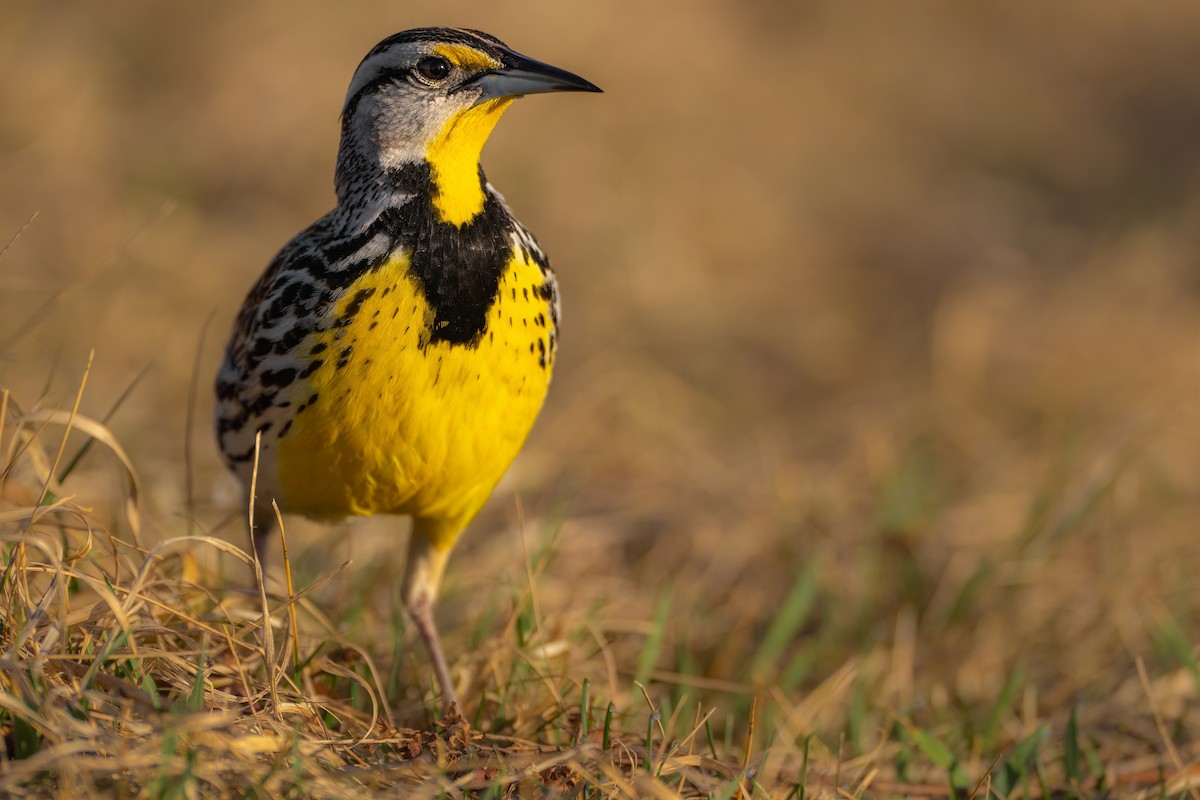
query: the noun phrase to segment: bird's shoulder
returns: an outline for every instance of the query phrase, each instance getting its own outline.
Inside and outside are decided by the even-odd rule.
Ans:
[[[402,234],[395,221],[397,210],[412,206],[412,195],[397,195],[378,201],[339,206],[318,219],[295,236],[279,250],[250,291],[239,316],[237,330],[273,325],[291,312],[304,314],[318,312],[333,302],[364,273],[412,248],[411,238]]]

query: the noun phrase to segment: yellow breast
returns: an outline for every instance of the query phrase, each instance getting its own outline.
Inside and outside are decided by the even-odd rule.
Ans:
[[[445,518],[469,517],[478,511],[522,445],[540,409],[549,384],[554,348],[554,321],[544,287],[549,276],[517,249],[503,272],[482,333],[473,342],[453,343],[430,337],[435,315],[408,269],[408,256],[397,258],[357,280],[334,307],[337,324],[311,337],[310,358],[323,363],[292,386],[289,400],[294,414],[273,458],[276,483],[287,510],[324,518],[390,513]]]

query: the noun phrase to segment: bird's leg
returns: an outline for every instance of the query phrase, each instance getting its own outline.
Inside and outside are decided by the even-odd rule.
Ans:
[[[442,650],[433,614],[434,603],[428,594],[419,591],[413,599],[406,603],[408,611],[429,654],[443,700],[443,705],[447,711],[456,706],[457,700],[455,691],[444,654]]]
[[[446,660],[441,647],[433,613],[442,576],[453,539],[447,543],[419,520],[415,520],[409,547],[403,589],[403,602],[428,652],[442,697],[444,708],[448,713],[457,706],[457,698]]]

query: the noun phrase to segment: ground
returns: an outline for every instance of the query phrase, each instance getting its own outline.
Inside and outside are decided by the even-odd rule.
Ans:
[[[1066,0],[1046,7],[1006,3],[670,2],[643,7],[359,3],[350,14],[313,1],[220,7],[124,1],[11,8],[0,31],[0,327],[0,737],[3,793],[56,796],[352,796],[401,787],[411,795],[657,797],[1180,795],[1196,792],[1200,618],[1200,406],[1200,9],[1194,3]],[[483,154],[489,177],[544,245],[560,277],[564,323],[554,386],[529,445],[453,557],[439,617],[466,719],[437,714],[430,671],[398,605],[406,524],[392,519],[329,528],[286,517],[288,585],[278,542],[266,596],[251,589],[242,508],[212,444],[210,390],[224,336],[244,294],[277,247],[330,206],[338,108],[357,60],[384,35],[421,24],[471,25],[599,84],[606,95],[529,97],[509,111]]]

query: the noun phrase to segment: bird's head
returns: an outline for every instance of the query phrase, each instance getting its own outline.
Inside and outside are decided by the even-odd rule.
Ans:
[[[455,28],[420,28],[399,33],[380,42],[363,59],[351,80],[342,114],[343,139],[338,178],[339,188],[362,170],[396,171],[410,165],[428,164],[433,185],[433,203],[441,221],[462,226],[482,209],[483,194],[478,165],[482,148],[500,116],[517,96],[556,91],[601,91],[598,87],[574,74],[516,53],[496,38],[482,32]]]

